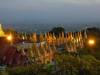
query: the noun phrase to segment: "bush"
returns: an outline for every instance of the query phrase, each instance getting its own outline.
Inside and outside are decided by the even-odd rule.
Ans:
[[[34,65],[30,65],[32,66],[23,66],[11,68],[8,68],[7,70],[9,74],[10,75],[32,75],[36,74],[38,70],[38,66]]]
[[[76,57],[71,55],[60,53],[62,54],[57,54],[55,58],[55,65],[41,65],[43,64],[39,65],[36,64],[28,66],[24,66],[12,68],[8,68],[7,70],[9,74],[10,75],[99,75],[100,73],[100,61],[95,58],[94,56],[90,55],[81,55],[80,57]]]

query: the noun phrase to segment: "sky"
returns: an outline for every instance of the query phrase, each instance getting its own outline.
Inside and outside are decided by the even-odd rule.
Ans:
[[[56,24],[61,24],[59,23],[63,24],[72,23],[70,24],[79,23],[87,23],[96,22],[100,22],[100,0],[0,0],[0,22],[3,23],[11,23],[9,24],[14,23],[12,24],[17,23],[32,23],[39,24],[37,23],[42,24],[40,23],[45,24],[53,23]]]

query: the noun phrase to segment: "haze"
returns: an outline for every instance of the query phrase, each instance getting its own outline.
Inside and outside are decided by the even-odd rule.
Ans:
[[[23,23],[23,24],[27,23],[42,24],[40,23],[45,24],[53,23],[56,24],[62,23],[63,24],[72,23],[70,24],[79,23],[84,23],[99,22],[100,20],[100,0],[0,0],[0,22],[3,23],[10,24]]]

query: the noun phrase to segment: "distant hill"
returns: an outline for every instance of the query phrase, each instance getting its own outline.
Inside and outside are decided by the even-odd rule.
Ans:
[[[85,28],[86,24],[19,24],[9,25],[11,24],[7,25],[9,24],[6,25],[5,23],[4,28],[10,28],[11,27],[18,31],[25,32],[38,32],[36,33],[46,32],[50,31],[52,28],[60,26],[58,27],[64,27],[66,31],[66,32],[73,31],[78,31]],[[100,27],[99,23],[95,24],[88,24],[88,27],[99,27],[100,29]]]

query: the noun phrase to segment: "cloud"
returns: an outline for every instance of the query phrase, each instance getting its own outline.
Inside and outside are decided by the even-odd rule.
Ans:
[[[23,10],[27,11],[26,10],[28,11],[33,10],[43,10],[46,9],[46,10],[50,9],[48,10],[53,9],[60,8],[72,6],[70,7],[74,6],[72,7],[77,6],[79,7],[82,6],[88,7],[88,5],[93,6],[98,6],[96,7],[100,6],[100,0],[0,0],[0,7],[1,9],[5,9],[6,11],[6,9],[17,10],[23,11]]]
[[[91,4],[96,3],[100,3],[100,0],[67,0],[68,2],[81,4]]]
[[[100,15],[100,8],[99,10],[100,4],[100,0],[0,0],[0,17],[2,20],[3,21],[8,21],[6,22],[13,21],[17,21],[21,22],[19,21],[30,20],[41,21],[46,22],[44,21],[51,22],[66,22],[67,21],[71,22],[90,21],[100,20],[100,16],[97,15]],[[91,6],[88,6],[89,5]]]
[[[0,4],[5,3],[24,3],[22,4],[26,3],[24,4],[31,3],[69,3],[80,4],[84,4],[91,3],[89,4],[94,3],[100,3],[100,0],[0,0]]]
[[[96,4],[100,3],[100,0],[42,0],[42,2],[53,3],[54,3],[58,4],[56,3],[60,4],[64,3],[71,4]],[[36,1],[41,1],[39,0],[38,0]]]

